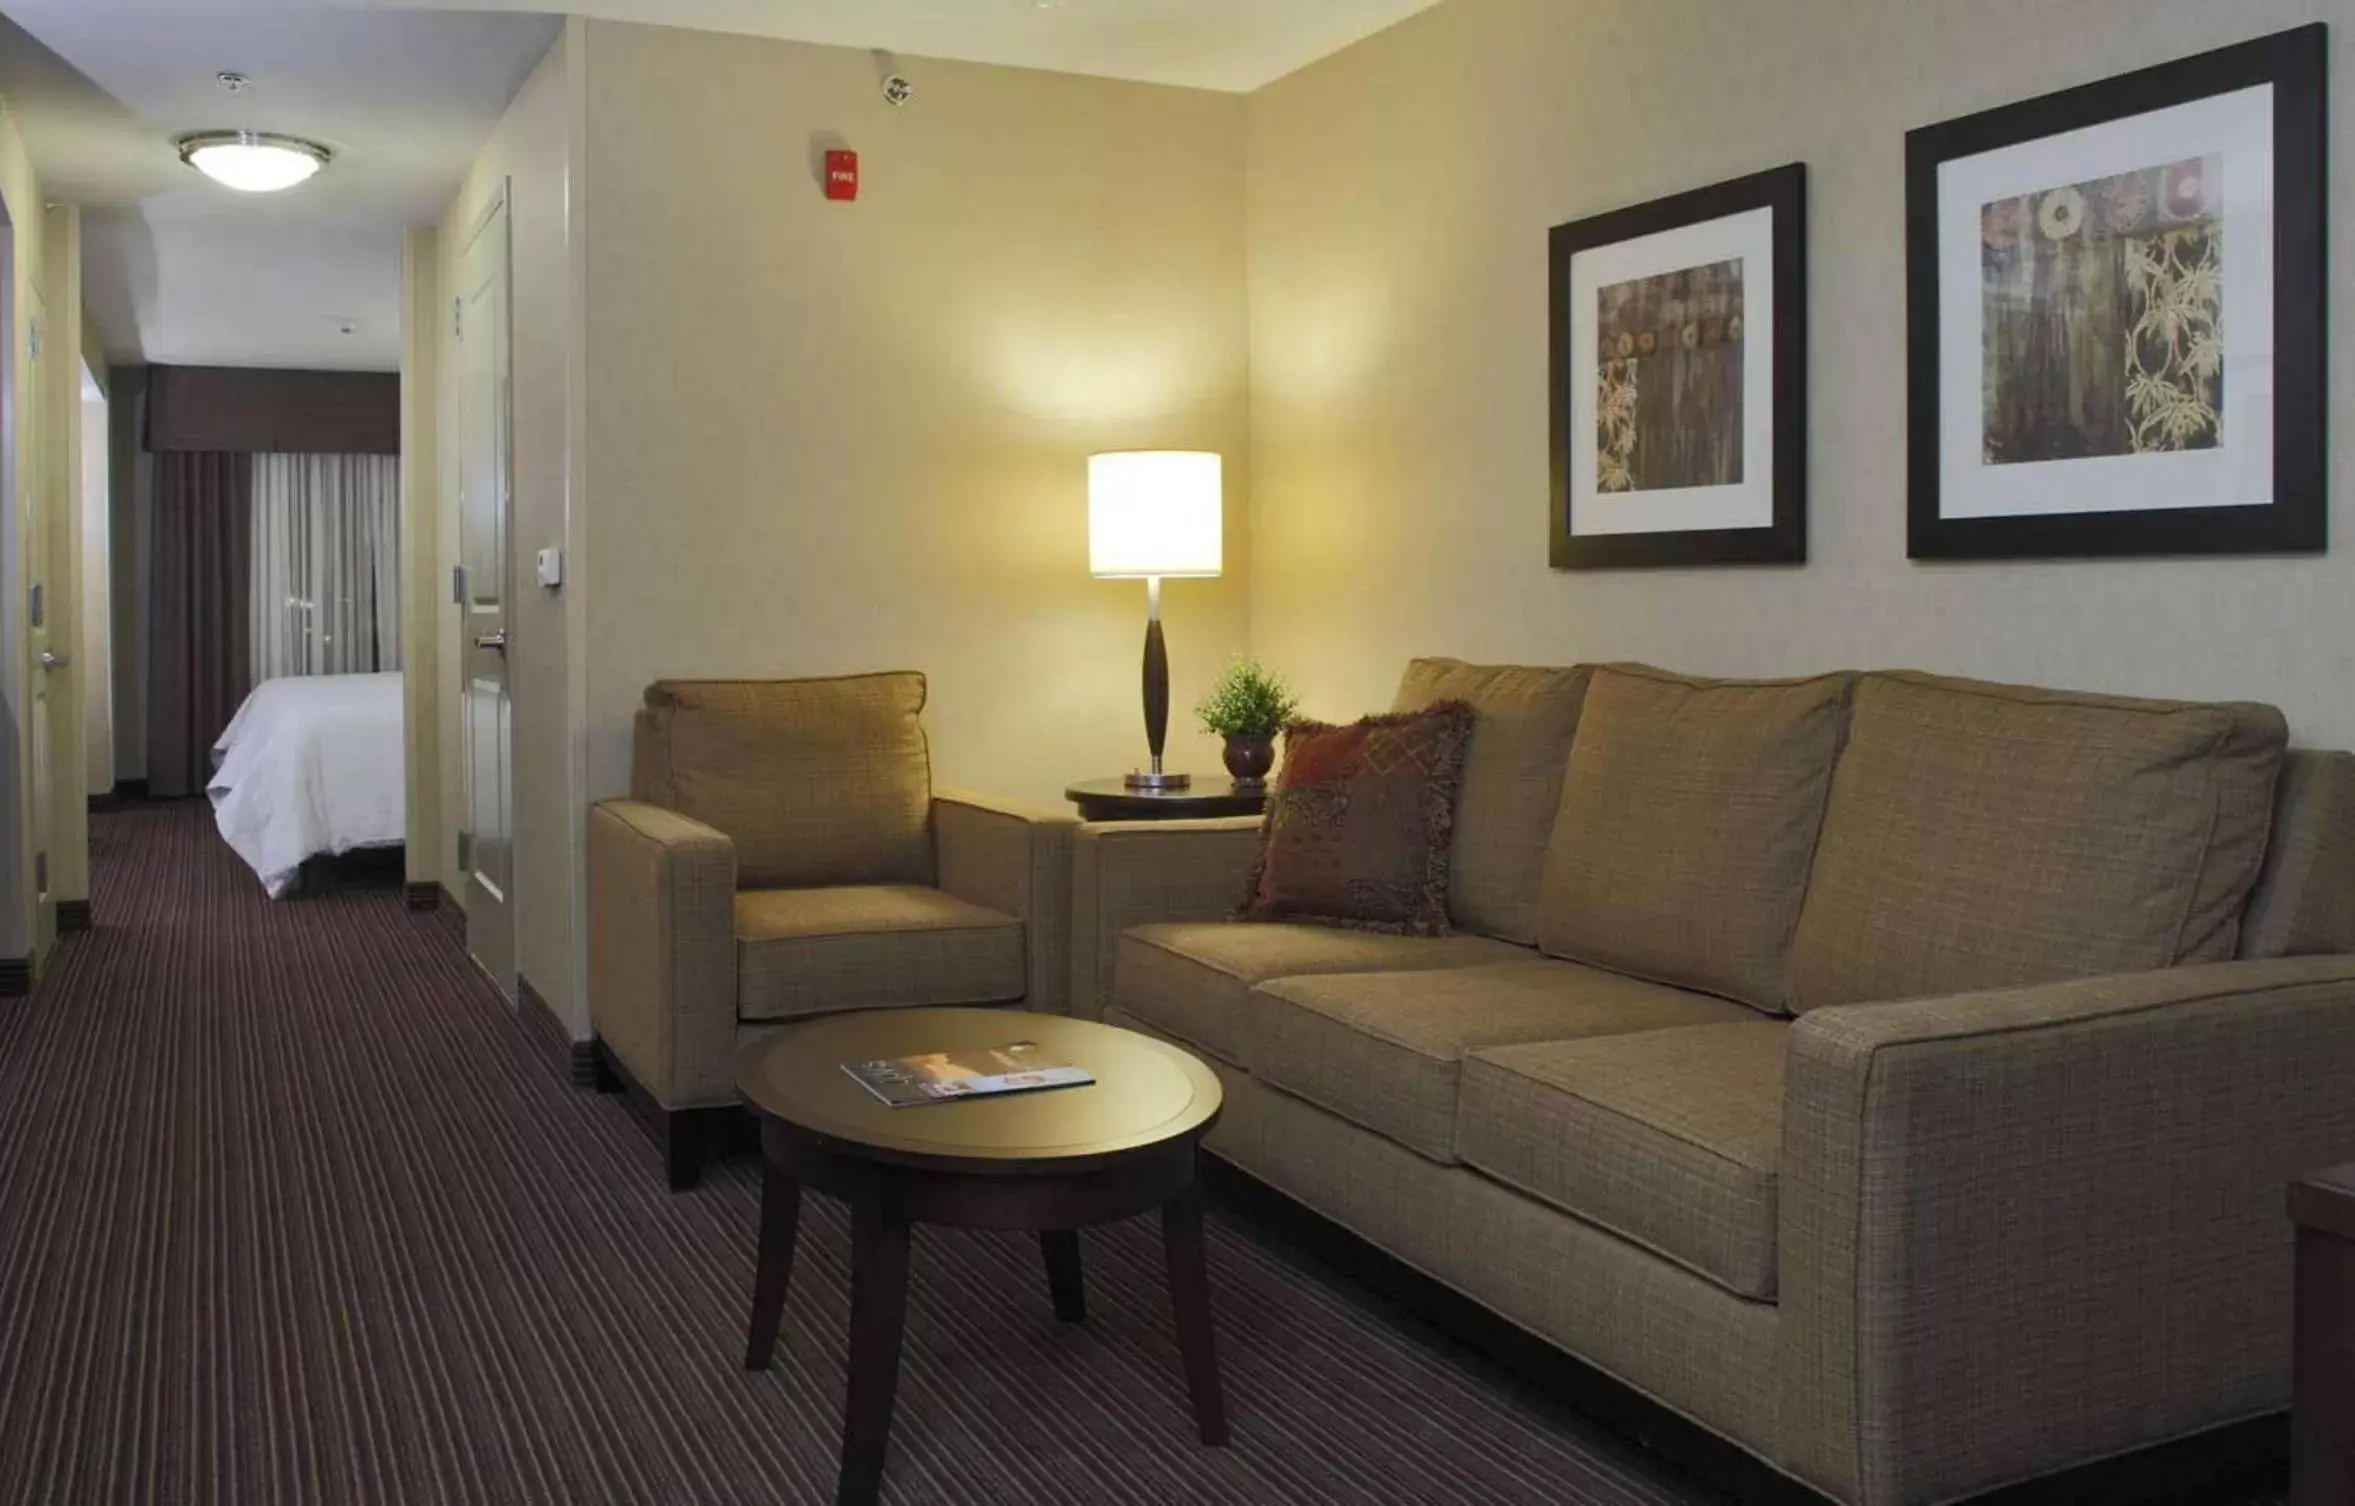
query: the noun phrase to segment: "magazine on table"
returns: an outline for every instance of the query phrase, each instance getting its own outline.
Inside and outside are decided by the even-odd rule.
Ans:
[[[991,1047],[970,1048],[843,1064],[842,1070],[881,1101],[895,1108],[1084,1085],[1096,1081],[1087,1069],[1055,1059],[1032,1042],[1018,1041]]]

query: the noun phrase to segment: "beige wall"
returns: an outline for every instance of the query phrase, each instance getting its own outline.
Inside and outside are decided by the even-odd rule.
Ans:
[[[1183,713],[1221,662],[1246,644],[1247,349],[1243,315],[1242,101],[1238,97],[975,65],[907,60],[916,98],[897,111],[880,98],[875,60],[863,51],[598,22],[586,25],[587,560],[588,788],[593,797],[627,788],[630,716],[646,683],[661,676],[801,675],[908,666],[928,671],[936,779],[1049,800],[1071,779],[1120,772],[1141,762],[1142,583],[1091,581],[1086,566],[1084,456],[1105,447],[1204,447],[1228,456],[1228,578],[1170,583],[1166,611],[1178,710],[1171,745],[1179,766],[1217,767]],[[829,132],[861,152],[864,187],[856,205],[825,202],[810,159]]]
[[[452,614],[448,572],[440,550],[439,361],[443,325],[438,228],[414,226],[404,233],[402,305],[400,523],[402,562],[402,652],[407,753],[404,765],[405,879],[409,883],[453,886],[440,806],[443,704],[457,690],[442,674],[439,649],[444,617]]]
[[[2353,443],[2333,443],[2334,555],[2320,559],[1912,566],[1904,557],[1903,132],[1912,127],[2319,18],[2334,23],[2335,74],[2355,74],[2355,7],[2346,0],[2087,0],[1865,5],[1849,0],[1613,0],[1570,8],[1548,0],[1454,0],[1264,90],[1249,99],[1254,646],[1335,715],[1385,703],[1405,657],[1421,651],[1550,663],[1634,656],[1700,671],[1746,674],[1890,663],[2129,692],[2265,698],[2283,705],[2302,741],[2355,746],[2355,620]],[[1812,539],[1805,569],[1558,574],[1547,569],[1546,228],[1553,223],[1803,158],[1811,169]],[[2337,89],[2333,107],[2334,244],[2355,241],[2355,91]],[[2333,345],[2334,430],[2355,431],[2355,345]],[[2355,308],[2355,261],[2333,258],[2333,303]]]
[[[151,587],[150,544],[152,461],[139,441],[150,369],[143,365],[119,365],[108,369],[109,472],[111,541],[115,781],[143,781],[146,776],[146,710],[147,694],[146,607]]]
[[[84,389],[80,405],[82,468],[77,500],[76,525],[81,531],[82,549],[81,657],[85,727],[85,788],[90,795],[111,792],[115,780],[113,681],[111,524],[108,404],[103,390]]]
[[[35,393],[31,330],[51,294],[44,219],[44,197],[12,114],[0,102],[0,191],[9,215],[9,310],[11,433],[16,459],[5,520],[0,522],[0,559],[8,568],[0,573],[0,698],[4,698],[6,726],[0,729],[0,958],[26,958],[32,945],[30,923],[31,865],[24,771],[30,753],[25,710],[29,675],[22,572],[25,522],[50,469],[50,429],[59,419],[57,404]]]
[[[85,457],[81,441],[84,336],[79,207],[57,204],[44,210],[45,272],[50,323],[43,336],[44,416],[49,459],[39,505],[46,510],[48,561],[45,573],[48,636],[51,649],[68,663],[46,676],[49,699],[49,891],[56,901],[80,901],[89,896],[86,718],[82,709],[89,696],[93,664],[82,655],[85,571],[80,509]]]
[[[566,604],[560,597],[530,584],[532,551],[566,537],[571,443],[567,389],[577,322],[570,245],[578,24],[574,23],[527,79],[442,220],[438,288],[454,290],[470,235],[504,184],[510,197],[512,289],[512,526],[516,553],[509,625],[514,731],[516,954],[519,973],[561,1012],[585,1024],[585,1012],[575,1013],[578,899],[575,852],[584,803],[576,780]],[[437,624],[439,862],[457,889],[454,838],[464,821],[458,709],[463,662],[446,582],[458,555],[456,408],[458,382],[438,382],[440,412]],[[436,313],[441,336],[438,371],[456,373],[457,359],[444,297]]]

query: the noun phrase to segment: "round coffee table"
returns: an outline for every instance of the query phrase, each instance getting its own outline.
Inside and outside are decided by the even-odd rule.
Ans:
[[[1183,1366],[1202,1442],[1220,1445],[1228,1438],[1216,1371],[1200,1190],[1195,1177],[1198,1143],[1218,1119],[1223,1095],[1211,1070],[1181,1050],[1132,1031],[1065,1017],[992,1009],[907,1009],[841,1014],[798,1024],[745,1051],[739,1063],[739,1089],[759,1118],[765,1165],[756,1280],[745,1361],[747,1370],[766,1370],[774,1351],[788,1288],[804,1187],[850,1202],[854,1219],[848,1391],[837,1501],[871,1502],[879,1489],[897,1380],[912,1222],[1038,1232],[1056,1318],[1077,1323],[1086,1315],[1077,1230],[1159,1209]],[[883,1104],[842,1069],[844,1063],[1028,1041],[1095,1074],[1093,1085],[899,1108]]]

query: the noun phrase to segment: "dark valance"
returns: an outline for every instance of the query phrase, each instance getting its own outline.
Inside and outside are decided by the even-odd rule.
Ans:
[[[398,454],[400,424],[400,377],[395,373],[306,371],[157,365],[150,368],[146,448],[155,452],[193,451],[352,454]]]

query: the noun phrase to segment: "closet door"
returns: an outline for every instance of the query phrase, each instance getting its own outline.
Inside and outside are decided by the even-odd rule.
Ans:
[[[476,229],[467,249],[455,308],[460,414],[458,459],[461,530],[461,646],[465,668],[462,716],[467,825],[460,838],[469,950],[508,997],[515,998],[512,785],[512,722],[508,666],[508,613],[513,567],[510,526],[511,476],[510,284],[508,195],[503,191]]]

